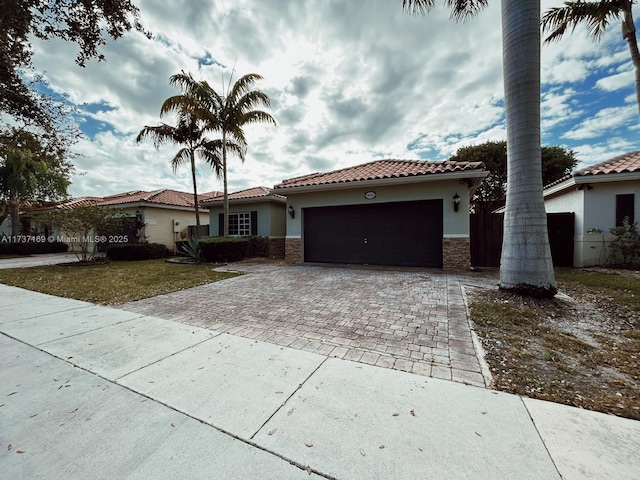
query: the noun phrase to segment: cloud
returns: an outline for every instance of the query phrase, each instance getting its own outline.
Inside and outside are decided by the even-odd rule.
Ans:
[[[208,81],[222,94],[230,80],[252,71],[265,77],[255,86],[269,94],[277,126],[257,125],[246,128],[249,147],[245,164],[231,158],[229,184],[232,191],[259,185],[271,186],[283,179],[316,171],[341,168],[383,157],[445,160],[462,146],[506,138],[503,98],[500,5],[496,1],[476,17],[461,23],[451,22],[449,10],[440,1],[427,16],[411,16],[402,11],[401,3],[387,0],[310,2],[271,0],[198,0],[160,3],[153,0],[139,0],[142,23],[156,35],[152,41],[135,32],[103,46],[106,62],[91,61],[84,70],[73,63],[78,47],[64,42],[35,42],[35,68],[45,72],[52,88],[85,111],[78,119],[90,136],[76,145],[78,174],[71,185],[72,195],[109,194],[138,189],[169,188],[191,191],[188,168],[172,173],[168,163],[177,149],[171,146],[156,151],[150,143],[134,144],[135,136],[143,126],[158,124],[160,104],[178,91],[167,83],[171,75],[183,70]],[[543,143],[562,141],[568,148],[585,147],[591,139],[602,144],[604,137],[629,138],[629,149],[640,149],[634,115],[635,98],[625,92],[630,58],[616,28],[611,28],[602,42],[593,43],[580,31],[542,49],[542,113]],[[221,190],[222,184],[206,166],[199,166],[199,190]],[[543,9],[558,2],[543,0]],[[172,116],[161,120],[172,123]]]

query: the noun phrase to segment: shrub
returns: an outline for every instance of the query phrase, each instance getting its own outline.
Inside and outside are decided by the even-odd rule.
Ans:
[[[24,255],[41,254],[67,252],[69,246],[65,243],[56,241],[50,242],[8,242],[0,241],[0,255]]]
[[[201,261],[212,263],[218,263],[238,261],[247,258],[267,257],[269,250],[269,240],[265,237],[251,236],[253,237],[203,237],[199,238],[200,256]],[[192,249],[194,245],[189,245],[188,241],[184,240],[175,242],[178,251],[191,256],[186,250]]]
[[[119,260],[128,261],[154,259],[168,257],[171,253],[165,245],[156,243],[131,243],[127,244],[116,244],[107,246],[106,256],[112,260]]]
[[[249,242],[248,238],[242,237],[237,238],[217,237],[209,237],[200,240],[201,257],[203,261],[214,263],[239,261],[247,257]]]
[[[637,222],[629,223],[629,219],[625,217],[621,226],[611,228],[610,231],[616,238],[610,242],[610,263],[615,264],[620,264],[625,267],[634,267],[640,265],[640,236],[637,229]]]

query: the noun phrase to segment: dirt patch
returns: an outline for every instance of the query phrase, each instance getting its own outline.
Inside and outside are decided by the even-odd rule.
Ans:
[[[493,289],[474,288],[468,291],[473,324],[486,352],[486,359],[493,376],[495,389],[640,420],[640,312],[635,308],[633,299],[628,303],[621,300],[617,293],[611,293],[602,282],[602,287],[586,287],[579,282],[572,281],[559,284],[563,294],[553,299],[537,300],[513,295]],[[637,274],[633,272],[628,274],[629,282],[639,282]],[[630,299],[635,293],[628,293]],[[592,274],[602,275],[603,271]]]

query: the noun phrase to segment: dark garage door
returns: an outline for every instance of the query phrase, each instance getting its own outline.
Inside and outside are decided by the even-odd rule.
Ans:
[[[304,209],[304,259],[308,262],[320,262],[383,265],[442,267],[442,199],[424,201],[309,208]]]

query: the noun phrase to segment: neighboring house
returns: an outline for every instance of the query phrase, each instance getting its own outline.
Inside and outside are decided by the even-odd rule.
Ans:
[[[152,191],[132,191],[104,197],[81,197],[60,203],[53,207],[32,212],[32,216],[38,220],[37,228],[38,232],[44,232],[45,227],[39,216],[53,208],[62,209],[70,209],[85,205],[94,205],[109,208],[123,209],[131,218],[138,216],[144,224],[140,237],[151,243],[162,243],[175,252],[175,241],[187,238],[189,234],[189,227],[196,224],[193,199],[194,194],[167,189],[160,189]],[[209,211],[201,208],[200,213],[201,225],[207,227],[209,222]],[[202,200],[208,200],[222,194],[218,192],[209,192],[198,196]]]
[[[488,173],[481,162],[441,162],[398,160],[380,160],[327,173],[316,173],[283,181],[272,190],[287,197],[286,260],[291,263],[314,262],[431,267],[450,269],[468,269],[470,265],[469,198]]]
[[[284,249],[286,226],[286,197],[275,193],[267,187],[256,187],[229,194],[229,236],[259,236],[269,238],[269,257],[284,257]],[[224,236],[224,200],[222,194],[205,201],[201,201],[201,205],[209,210],[210,220],[209,235],[214,236]]]
[[[573,266],[579,267],[605,264],[609,254],[607,245],[614,238],[610,233],[611,228],[622,224],[623,218],[628,217],[631,222],[637,221],[640,210],[640,150],[615,157],[608,160],[576,171],[544,187],[545,206],[547,213],[574,212],[574,251]]]

